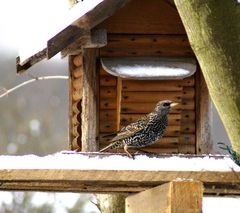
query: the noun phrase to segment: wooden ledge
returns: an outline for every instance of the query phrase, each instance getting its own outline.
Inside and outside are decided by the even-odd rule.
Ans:
[[[99,154],[95,153],[73,154],[73,152],[65,152],[65,154],[60,153],[43,157],[32,156],[0,156],[0,190],[20,190],[43,191],[80,192],[111,192],[126,193],[142,191],[177,179],[201,181],[204,185],[204,194],[210,194],[220,195],[231,194],[240,195],[240,168],[236,165],[226,156],[206,156],[162,155],[147,157],[148,156],[139,155],[133,160],[121,155]],[[216,168],[213,167],[216,163]]]

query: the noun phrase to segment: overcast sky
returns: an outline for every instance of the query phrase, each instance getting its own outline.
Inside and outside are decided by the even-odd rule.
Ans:
[[[5,0],[0,2],[0,30],[1,28],[0,39],[6,48],[10,48],[11,47],[18,48],[23,59],[28,57],[33,54],[46,47],[46,42],[52,37],[67,26],[70,22],[71,23],[91,8],[103,0],[97,0],[85,1],[81,2],[75,7],[70,10],[68,0],[12,0],[9,1]],[[79,7],[81,7],[81,14],[79,11]]]

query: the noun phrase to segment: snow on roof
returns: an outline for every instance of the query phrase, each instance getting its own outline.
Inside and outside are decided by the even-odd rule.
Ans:
[[[103,155],[99,155],[96,153],[82,153],[84,154],[68,151],[65,151],[42,157],[34,155],[14,156],[5,155],[0,156],[0,169],[70,169],[93,170],[135,170],[158,171],[219,171],[228,172],[233,170],[240,173],[240,167],[235,164],[230,158],[229,156],[213,156],[209,155],[192,157],[181,155],[168,156],[170,155],[155,157],[149,157],[145,155],[136,155],[134,160],[122,155],[112,155],[103,153]]]

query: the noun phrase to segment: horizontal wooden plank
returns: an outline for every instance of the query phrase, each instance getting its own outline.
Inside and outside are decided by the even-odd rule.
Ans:
[[[109,75],[104,75],[100,76],[100,86],[116,86],[117,82],[117,78],[113,76]]]
[[[195,119],[195,111],[193,110],[182,110],[181,113],[181,121],[184,122],[194,121]]]
[[[185,31],[179,16],[176,10],[171,7],[167,2],[163,1],[155,0],[151,0],[151,3],[141,0],[131,1],[124,7],[116,12],[111,18],[107,19],[98,26],[100,28],[107,29],[108,32],[113,33],[122,33],[129,34],[133,33],[138,34],[185,34]]]
[[[101,122],[100,120],[99,128],[101,133],[112,133],[117,131],[117,121],[115,120],[111,120],[113,121],[105,121]]]
[[[116,87],[112,86],[104,86],[100,88],[100,98],[103,99],[109,98],[114,99],[118,96],[117,95]]]
[[[187,154],[195,154],[196,152],[196,145],[192,144],[179,144],[178,149],[178,153]]]
[[[157,35],[150,34],[152,35],[144,34],[108,34],[108,41],[107,48],[116,49],[124,47],[132,49],[137,48],[142,48],[146,49],[151,48],[162,47],[175,48],[179,50],[191,50],[188,39],[186,35],[169,35],[155,34]]]
[[[100,110],[99,115],[100,113],[99,117],[100,115],[100,121],[104,122],[105,121],[109,121],[116,120],[117,116],[117,110]]]
[[[146,35],[148,34],[141,35],[131,34],[133,35],[127,34],[108,34],[108,45],[100,49],[100,54],[102,57],[127,56],[192,56],[194,55],[190,46],[186,35]]]
[[[121,114],[121,120],[120,118],[121,125],[125,126],[126,125],[141,118],[141,117],[145,115],[146,114]],[[169,126],[170,125],[180,125],[181,114],[169,114],[168,119]]]
[[[182,85],[183,81],[179,80],[166,80],[162,81],[156,80],[123,80],[122,83],[122,90],[125,91],[152,91],[150,92],[157,91],[182,91]]]
[[[135,114],[144,113],[148,113],[152,111],[153,111],[154,107],[155,107],[156,103],[122,103],[121,109],[121,113],[137,113]],[[195,108],[195,104],[194,100],[184,100],[184,102],[183,103],[178,105],[172,109],[171,108],[171,113],[180,113],[182,109],[183,110],[192,110]]]
[[[112,99],[108,98],[109,99],[100,99],[100,110],[106,110],[111,109],[109,110],[116,109],[117,103],[116,104],[116,99]]]
[[[193,87],[185,87],[184,85],[183,89],[182,94],[183,99],[193,99],[195,96],[195,88]]]
[[[181,123],[181,131],[180,129],[181,133],[195,133],[196,129],[195,126],[195,122],[184,122],[186,123]]]
[[[105,70],[104,69],[102,66],[100,66],[99,71],[100,79],[102,75],[103,76],[109,76],[114,77],[114,76],[110,74]]]
[[[195,134],[191,134],[181,133],[179,137],[179,143],[189,145],[195,145],[196,143],[196,136]]]
[[[105,48],[101,48],[99,52],[100,53],[100,57],[193,57],[194,55],[191,49],[185,49],[179,48],[179,49],[172,47],[173,48],[165,47],[146,48],[138,48],[130,49],[127,47],[125,47],[117,49],[104,47]]]
[[[141,101],[148,102],[157,102],[161,100],[170,100],[176,102],[181,102],[182,94],[182,92],[180,91],[168,92],[158,92],[154,91],[142,92],[144,91],[138,92],[140,91],[133,92],[127,91],[123,91],[122,93],[122,97],[121,101],[124,102],[143,102]],[[144,84],[143,85],[144,87]]]
[[[191,87],[195,85],[195,75],[191,76],[182,80],[182,86],[189,87]]]
[[[180,106],[182,110],[194,110],[195,108],[195,100],[193,99],[182,99],[181,107],[180,105],[179,108]]]
[[[143,156],[135,155],[135,160],[127,158],[126,154],[122,155],[118,154],[113,159],[110,153],[87,153],[65,152],[65,154],[56,154],[52,156],[39,157],[35,156],[0,156],[0,190],[23,190],[40,191],[99,192],[117,192],[121,193],[128,192],[136,192],[145,190],[176,179],[193,179],[203,182],[204,186],[204,193],[231,194],[240,194],[239,184],[240,168],[229,159],[229,156],[208,156],[204,155],[200,156],[192,155],[155,155]],[[125,163],[122,167],[121,161]],[[184,167],[180,166],[184,163]]]

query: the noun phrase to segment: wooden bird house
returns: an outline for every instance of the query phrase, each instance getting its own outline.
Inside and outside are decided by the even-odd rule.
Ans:
[[[163,138],[155,144],[143,150],[155,153],[208,153],[211,146],[210,141],[210,99],[200,69],[197,65],[195,56],[191,48],[180,18],[175,7],[166,1],[153,0],[149,1],[135,0],[130,2],[95,27],[95,32],[106,31],[107,40],[106,45],[87,52],[74,48],[68,52],[78,52],[80,54],[69,56],[71,81],[70,86],[70,143],[72,149],[83,148],[86,152],[90,148],[85,146],[92,140],[101,148],[107,145],[111,137],[105,139],[104,135],[113,133],[142,116],[152,111],[156,103],[160,100],[168,99],[179,103],[179,107],[171,111],[169,118],[169,125]],[[147,65],[151,66],[151,58],[164,62],[171,60],[179,62],[175,68],[184,69],[182,61],[193,65],[193,72],[186,76],[177,76],[178,70],[169,65],[165,68],[166,76],[160,73],[159,76],[142,76],[138,75],[141,71],[133,67],[139,62],[144,61],[146,66],[141,65],[145,72],[149,72]],[[132,73],[132,76],[122,76],[117,71],[125,64]],[[91,96],[96,100],[86,100],[89,90],[85,92],[86,87],[95,87]],[[96,112],[96,116],[91,115]],[[90,82],[86,81],[91,78]]]
[[[152,111],[156,103],[161,100],[168,99],[180,104],[171,111],[169,117],[169,124],[163,138],[155,144],[142,150],[154,153],[209,153],[211,149],[211,131],[210,127],[211,115],[209,94],[195,56],[190,45],[184,28],[174,4],[167,0],[153,0],[149,1],[139,0],[126,1],[105,0],[89,11],[48,41],[48,47],[42,51],[40,55],[50,58],[61,50],[62,56],[69,56],[69,142],[71,150],[96,151],[108,144],[111,137],[103,137],[119,130],[124,126]],[[28,68],[29,63],[18,63],[18,71]]]
[[[84,151],[81,153],[68,151],[45,157],[24,156],[17,159],[13,156],[0,156],[0,190],[26,190],[116,193],[140,193],[126,197],[126,212],[140,212],[144,207],[144,212],[166,212],[166,209],[172,212],[202,212],[202,193],[210,195],[240,195],[239,178],[240,170],[228,156],[196,155],[210,153],[212,145],[211,134],[211,103],[208,91],[200,68],[190,45],[185,31],[175,6],[172,0],[102,0],[91,1],[94,6],[90,9],[86,9],[84,5],[87,1],[78,2],[74,15],[78,11],[81,15],[55,36],[48,40],[46,48],[22,62],[17,57],[17,73],[23,72],[44,58],[50,59],[60,51],[63,57],[67,56],[69,61],[69,145],[71,150]],[[141,150],[153,153],[169,153],[165,155],[144,156],[138,154],[135,161],[121,154],[115,155],[94,152],[108,144],[111,137],[103,137],[119,130],[124,126],[152,111],[157,102],[166,98],[180,104],[170,111],[169,124],[162,139],[156,143]],[[188,153],[191,155],[178,155],[178,153]],[[113,150],[118,153],[124,150]]]

